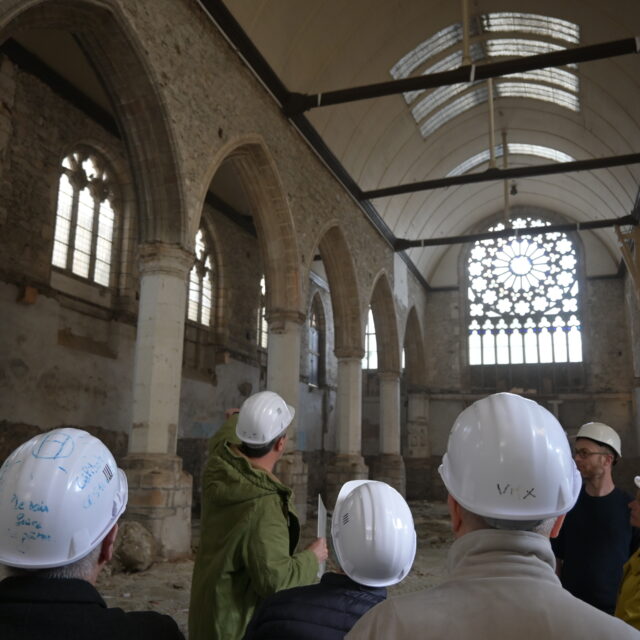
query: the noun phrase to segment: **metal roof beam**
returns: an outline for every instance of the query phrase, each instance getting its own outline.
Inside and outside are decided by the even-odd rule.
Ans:
[[[561,66],[615,57],[640,52],[640,37],[589,45],[480,65],[471,64],[462,66],[454,70],[350,88],[314,94],[291,93],[283,105],[284,114],[289,117],[314,108],[345,103],[456,84],[465,83],[543,68]]]
[[[548,175],[599,169],[640,163],[640,153],[629,154],[584,160],[504,169],[490,168],[483,172],[448,177],[383,188],[362,192],[361,197],[367,200],[452,186],[492,181]]]

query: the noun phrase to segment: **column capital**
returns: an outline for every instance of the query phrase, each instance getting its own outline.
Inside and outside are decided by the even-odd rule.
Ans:
[[[141,244],[138,249],[138,263],[140,274],[157,273],[162,273],[182,278],[185,278],[194,263],[194,256],[193,252],[185,250],[181,245],[157,242]]]
[[[385,370],[383,371],[379,370],[378,375],[381,380],[387,380],[391,381],[400,379],[401,375],[400,371]]]
[[[361,360],[364,355],[364,350],[360,347],[342,347],[340,348],[336,348],[334,351],[335,356],[340,360],[344,360],[355,359]]]
[[[303,325],[306,319],[303,313],[297,310],[285,309],[275,309],[267,312],[267,320],[269,327],[269,331],[277,333],[286,331],[286,324],[294,324],[300,327]]]

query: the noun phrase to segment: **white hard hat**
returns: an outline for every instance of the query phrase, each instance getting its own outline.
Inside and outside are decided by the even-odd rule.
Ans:
[[[616,431],[606,424],[598,422],[590,422],[581,426],[575,438],[587,438],[610,447],[615,451],[618,457],[621,457],[621,442],[620,437]]]
[[[331,529],[333,544],[340,566],[351,579],[363,585],[374,587],[383,587],[399,583],[410,571],[416,552],[416,535],[411,511],[403,497],[394,489],[384,482],[364,480],[345,482],[339,493],[333,514]]]
[[[277,393],[270,391],[263,391],[250,396],[241,406],[236,427],[236,434],[241,441],[249,445],[257,447],[267,444],[283,433],[292,421],[296,410],[286,403]]]
[[[535,402],[511,393],[498,393],[475,402],[458,416],[450,434],[447,447],[439,472],[449,493],[461,506],[478,515],[491,518],[521,521],[540,520],[558,516],[569,511],[577,500],[582,482],[571,453],[569,444],[561,425],[551,413]]]
[[[62,428],[35,436],[15,450],[6,460],[0,469],[0,563],[27,569],[51,568],[73,563],[86,555],[102,541],[126,507],[128,494],[126,475],[117,466],[111,453],[101,441],[83,430]]]

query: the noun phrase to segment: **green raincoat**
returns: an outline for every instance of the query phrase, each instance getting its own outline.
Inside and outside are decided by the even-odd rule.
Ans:
[[[200,544],[194,565],[189,616],[189,640],[235,640],[241,638],[257,604],[277,590],[313,583],[318,569],[316,557],[311,551],[294,552],[299,538],[300,526],[292,504],[292,492],[272,474],[254,467],[233,446],[237,416],[233,416],[210,441],[209,456],[203,479],[203,500]]]

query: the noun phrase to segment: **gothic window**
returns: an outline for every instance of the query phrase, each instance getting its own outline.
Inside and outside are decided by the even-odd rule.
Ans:
[[[105,161],[99,154],[87,148],[79,148],[64,158],[60,175],[52,260],[53,266],[69,272],[103,286],[109,287],[113,248],[113,238],[116,213],[114,209],[114,178]]]
[[[525,232],[526,228],[545,226],[550,223],[540,219],[519,218],[512,221],[512,227],[519,232],[507,237],[477,241],[471,249],[467,262],[467,292],[469,308],[468,351],[470,365],[495,365],[582,362],[582,343],[575,247],[565,233],[557,232],[530,236]],[[488,230],[493,231],[504,230],[504,223],[499,223]]]
[[[367,319],[367,323],[365,331],[365,354],[362,360],[362,368],[369,370],[377,370],[378,366],[378,358],[375,325],[371,308],[369,308]]]
[[[195,249],[196,258],[195,263],[190,272],[188,296],[188,320],[195,322],[207,327],[211,326],[213,291],[213,279],[214,275],[212,254],[204,232],[201,228],[196,234]]]
[[[266,350],[268,346],[268,325],[266,317],[266,291],[265,276],[263,275],[260,281],[260,297],[257,318],[257,343],[259,348]]]
[[[313,301],[309,325],[309,343],[308,347],[309,359],[309,384],[317,386],[324,384],[325,357],[325,337],[324,316],[322,304],[316,295]]]

